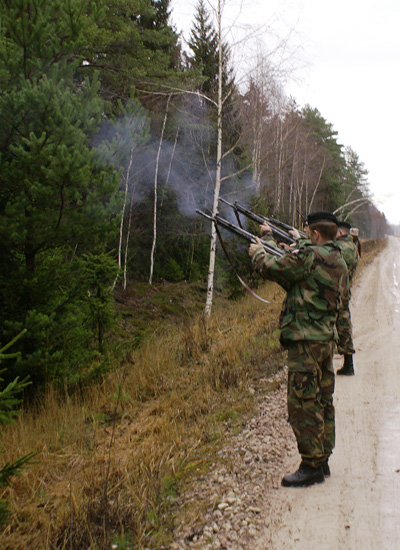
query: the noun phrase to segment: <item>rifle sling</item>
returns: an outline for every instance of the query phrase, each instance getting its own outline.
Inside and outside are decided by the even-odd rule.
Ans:
[[[243,229],[239,215],[235,207],[234,211],[238,222],[239,227]]]
[[[273,302],[266,300],[261,297],[247,285],[243,279],[239,276],[228,253],[219,230],[217,224],[215,223],[216,232],[220,242],[222,248],[231,267],[234,273],[240,282],[249,293],[257,299],[267,304],[273,304]]]

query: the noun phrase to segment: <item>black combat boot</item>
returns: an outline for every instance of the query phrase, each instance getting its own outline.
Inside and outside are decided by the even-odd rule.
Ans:
[[[331,475],[328,459],[327,460],[323,462],[322,466],[323,472],[325,477],[329,477]]]
[[[320,483],[324,482],[324,475],[322,467],[314,468],[311,467],[302,463],[299,468],[295,473],[288,475],[284,476],[281,483],[283,486],[290,487],[303,487],[312,485],[316,483]]]
[[[347,354],[345,355],[344,356],[344,362],[342,368],[337,371],[338,376],[339,375],[345,375],[350,376],[355,374],[354,369],[353,362],[353,358],[352,354]]]

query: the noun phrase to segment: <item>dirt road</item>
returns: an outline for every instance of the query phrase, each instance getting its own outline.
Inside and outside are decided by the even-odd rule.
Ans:
[[[362,278],[354,290],[351,306],[356,349],[355,362],[356,377],[337,377],[335,393],[337,428],[336,447],[330,461],[332,475],[322,484],[303,489],[281,488],[275,494],[273,518],[253,546],[256,550],[400,550],[400,285],[400,240],[391,236],[387,247],[365,270]],[[299,465],[297,451],[286,460],[286,471],[291,471]],[[336,368],[340,367],[340,357],[334,359]]]

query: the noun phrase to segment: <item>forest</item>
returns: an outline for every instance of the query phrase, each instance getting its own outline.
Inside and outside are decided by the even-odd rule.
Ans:
[[[22,396],[30,404],[50,383],[72,394],[117,366],[131,348],[142,342],[141,334],[129,335],[116,307],[141,289],[158,283],[199,285],[203,301],[215,241],[210,224],[196,214],[196,208],[215,214],[219,197],[239,202],[258,213],[272,216],[300,228],[303,214],[319,209],[328,209],[359,227],[361,238],[379,238],[391,231],[385,217],[371,201],[367,170],[355,151],[339,143],[332,123],[325,120],[316,106],[298,107],[294,98],[286,98],[282,84],[267,61],[261,64],[239,85],[235,77],[237,70],[229,42],[222,33],[217,2],[215,12],[202,0],[198,2],[187,45],[172,24],[170,0],[0,0],[0,309],[0,352],[2,361],[0,402],[6,418]],[[241,292],[218,246],[211,290],[237,296]],[[252,276],[243,243],[229,237],[229,247],[241,270],[251,280]]]
[[[196,207],[212,212],[218,176],[219,196],[242,202],[257,211],[300,226],[300,215],[319,208],[333,210],[359,227],[363,237],[380,237],[388,230],[385,218],[368,199],[367,171],[354,150],[339,144],[333,126],[313,107],[298,108],[293,98],[284,102],[279,84],[267,69],[249,76],[245,90],[237,88],[228,43],[224,43],[203,0],[199,0],[187,48],[184,52],[179,35],[171,25],[169,0],[34,1],[2,0],[1,7],[0,70],[2,85],[0,95],[1,185],[0,189],[1,279],[0,341],[5,345],[24,329],[28,330],[14,347],[22,354],[9,366],[7,376],[29,376],[34,387],[55,379],[72,386],[80,380],[89,363],[99,366],[113,320],[113,297],[110,290],[145,281],[189,282],[206,279],[209,266],[209,228],[195,213]],[[230,285],[218,259],[215,285]]]

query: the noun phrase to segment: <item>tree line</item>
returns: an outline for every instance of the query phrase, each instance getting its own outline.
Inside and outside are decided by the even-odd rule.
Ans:
[[[206,280],[210,263],[209,230],[194,212],[197,207],[212,212],[220,196],[240,201],[263,214],[270,214],[296,226],[301,225],[301,216],[314,209],[338,210],[338,215],[356,224],[364,237],[379,237],[389,231],[385,218],[370,201],[367,171],[355,151],[338,143],[335,129],[314,106],[299,107],[293,98],[287,100],[270,66],[249,74],[245,85],[238,86],[230,44],[222,37],[220,2],[216,3],[216,16],[199,0],[186,49],[171,22],[170,0],[0,0],[0,263],[0,342],[4,345],[26,329],[15,345],[18,353],[7,370],[9,378],[30,376],[34,388],[54,379],[68,386],[81,384],[107,367],[109,361],[107,336],[115,323],[113,291],[138,282]],[[215,285],[232,285],[221,258],[216,257]]]

